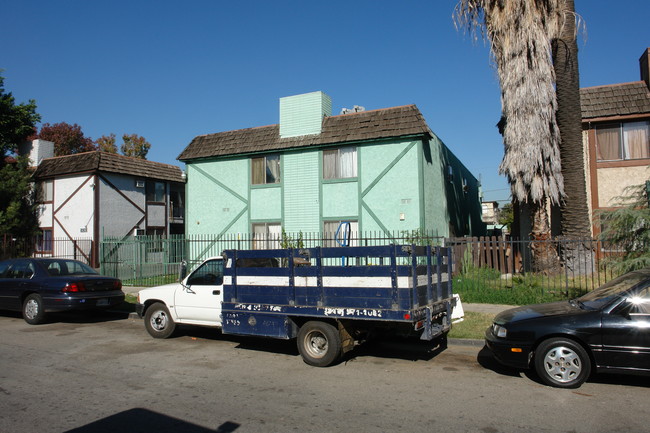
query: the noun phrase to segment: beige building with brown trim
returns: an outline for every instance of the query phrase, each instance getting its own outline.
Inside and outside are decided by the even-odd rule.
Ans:
[[[591,213],[593,235],[597,236],[601,230],[596,216],[598,210],[616,207],[617,198],[624,194],[626,187],[641,184],[650,179],[650,60],[648,47],[639,59],[641,80],[633,82],[585,88],[581,88],[581,102],[583,130],[583,138],[586,150],[586,176],[589,206]]]

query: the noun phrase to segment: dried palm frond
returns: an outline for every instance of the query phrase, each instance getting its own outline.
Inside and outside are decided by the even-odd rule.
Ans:
[[[560,135],[555,116],[557,105],[554,85],[555,81],[551,53],[551,41],[559,35],[564,20],[563,0],[460,0],[453,15],[457,24],[468,29],[476,37],[478,28],[481,35],[489,40],[500,83],[503,121],[504,156],[498,171],[507,176],[514,198],[521,202],[543,203],[547,197],[554,204],[559,204],[564,192],[559,149]]]

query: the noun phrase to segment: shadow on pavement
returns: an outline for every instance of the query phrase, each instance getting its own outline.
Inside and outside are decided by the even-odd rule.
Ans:
[[[494,372],[498,374],[514,377],[521,377],[521,370],[505,366],[498,362],[494,357],[491,351],[485,346],[478,352],[477,361],[481,366]]]
[[[179,432],[188,433],[231,433],[236,431],[241,425],[227,420],[214,430],[172,417],[142,408],[134,408],[99,420],[68,431],[65,433],[104,433],[127,432],[142,432],[175,433]]]
[[[364,357],[389,358],[417,361],[431,360],[446,349],[446,340],[439,340],[431,342],[408,338],[395,338],[387,337],[380,339],[373,339],[357,346],[351,351],[344,355],[338,364],[343,363]],[[236,349],[270,352],[293,356],[299,356],[295,339],[287,340],[249,336],[225,335],[218,330],[213,328],[187,327],[179,326],[173,338],[189,337],[233,342],[237,344]]]

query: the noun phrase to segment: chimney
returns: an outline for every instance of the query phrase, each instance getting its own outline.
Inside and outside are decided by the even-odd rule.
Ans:
[[[320,91],[280,98],[280,138],[316,134],[321,132],[323,117],[331,115],[332,107],[331,97]]]
[[[641,80],[645,81],[648,88],[650,89],[650,57],[649,59],[650,48],[647,48],[639,60],[640,66],[641,76]]]
[[[43,159],[54,157],[54,144],[53,142],[40,139],[34,139],[36,140],[28,141],[19,146],[19,155],[28,155],[31,161],[31,166],[34,167],[38,166]]]

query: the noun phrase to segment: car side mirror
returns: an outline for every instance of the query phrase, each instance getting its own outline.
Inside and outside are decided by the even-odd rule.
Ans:
[[[179,267],[179,282],[182,282],[185,278],[187,275],[187,262],[184,260],[180,262]]]

